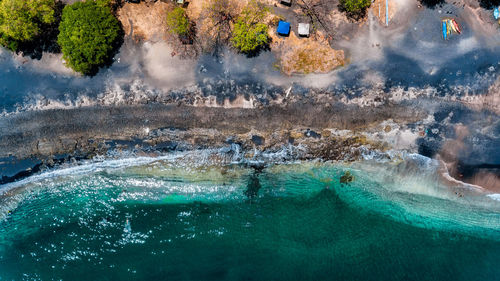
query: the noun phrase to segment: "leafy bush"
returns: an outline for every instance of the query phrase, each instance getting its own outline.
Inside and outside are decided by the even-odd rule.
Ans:
[[[94,0],[98,5],[103,6],[111,7],[111,0]]]
[[[19,43],[33,40],[33,39],[39,35],[43,24],[52,24],[55,20],[55,0],[2,0],[0,3],[0,44],[14,51],[17,51]]]
[[[59,27],[59,31],[58,42],[61,47],[62,53],[67,65],[76,71],[87,75],[95,73],[99,67],[109,62],[117,45],[121,30],[118,21],[111,12],[110,7],[101,5],[93,1],[87,1],[85,2],[78,2],[67,6],[63,9],[62,20]]]
[[[189,33],[190,27],[190,22],[185,11],[180,7],[176,7],[176,8],[167,14],[167,25],[170,31],[177,34],[181,36],[183,35],[187,35]]]
[[[267,24],[263,23],[264,19],[268,12],[268,10],[255,2],[250,2],[237,19],[233,30],[232,45],[244,53],[251,53],[256,51],[265,46],[269,43],[268,28]]]
[[[362,17],[366,14],[366,10],[371,4],[371,0],[340,0],[340,5],[341,9],[345,11],[348,15],[348,16],[353,17],[358,19]]]

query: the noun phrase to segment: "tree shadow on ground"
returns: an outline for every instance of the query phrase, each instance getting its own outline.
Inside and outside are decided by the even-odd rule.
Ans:
[[[494,9],[492,8],[496,7],[500,6],[500,0],[479,0],[480,5],[482,8],[489,9]]]
[[[420,3],[424,6],[431,9],[434,9],[436,6],[445,4],[445,1],[443,0],[419,0]]]
[[[259,56],[261,52],[266,52],[271,50],[270,46],[272,38],[271,40],[271,37],[269,43],[263,46],[260,46],[256,49],[250,52],[248,52],[244,53],[247,58],[253,58]]]
[[[55,21],[51,24],[40,24],[40,33],[34,40],[27,42],[19,42],[17,52],[30,57],[33,59],[41,59],[43,52],[56,53],[60,53],[60,48],[57,42],[57,37],[59,33],[58,27],[61,20],[62,12],[65,4],[57,0],[55,8],[55,15],[54,13]]]
[[[346,10],[346,8],[341,4],[339,4],[338,7],[339,11],[345,14],[349,20],[356,22],[361,20],[367,16],[367,12],[368,8],[365,8],[354,12]]]

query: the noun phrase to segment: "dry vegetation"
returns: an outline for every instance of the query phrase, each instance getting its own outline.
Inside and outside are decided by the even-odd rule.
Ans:
[[[159,1],[158,1],[153,4],[147,4],[143,2],[139,4],[134,4],[126,3],[118,10],[118,17],[122,24],[125,34],[131,36],[136,40],[144,40],[151,41],[164,40],[166,35],[166,14],[168,10],[172,8],[170,2],[169,4]]]
[[[235,20],[249,0],[191,0],[186,8],[187,16],[194,22],[196,29],[196,38],[192,45],[182,44],[179,39],[166,32],[166,13],[175,7],[173,3],[158,2],[151,4],[142,3],[138,4],[125,3],[118,12],[119,18],[124,28],[125,33],[137,41],[143,40],[152,41],[164,40],[175,49],[174,55],[179,54],[185,57],[194,57],[202,52],[217,53],[221,46],[228,46]],[[269,34],[272,38],[271,50],[276,53],[282,72],[288,75],[296,73],[322,73],[330,71],[344,64],[344,52],[335,50],[328,43],[335,37],[333,32],[345,18],[341,16],[332,2],[324,0],[296,0],[297,4],[293,10],[290,7],[290,14],[301,17],[301,22],[310,22],[312,27],[310,38],[299,38],[293,33],[287,38],[278,36],[275,32],[278,17],[271,14],[269,18],[270,29]],[[269,6],[272,12],[277,0],[257,0]]]
[[[273,38],[273,44],[272,48],[278,52],[280,59],[280,67],[283,72],[288,75],[296,73],[325,73],[344,65],[344,52],[341,50],[335,50],[330,47],[326,39],[321,34],[317,36],[317,39],[309,38],[299,38],[292,32],[288,38],[279,37],[274,34],[270,34]]]
[[[222,46],[229,44],[234,23],[242,9],[246,1],[224,0],[210,0],[206,1],[199,1],[203,3],[202,9],[197,19],[196,19],[199,24],[199,30],[198,34],[199,42],[203,50],[207,52],[217,52],[220,48]]]

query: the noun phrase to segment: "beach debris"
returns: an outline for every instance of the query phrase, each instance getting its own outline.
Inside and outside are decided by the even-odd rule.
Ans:
[[[495,20],[499,20],[500,18],[500,5],[499,7],[495,7],[493,13]]]
[[[125,223],[124,232],[126,233],[130,233],[131,231],[131,227],[129,219],[127,218]]]
[[[379,0],[372,0],[372,3],[370,7],[371,11],[371,12],[379,22],[385,26],[389,26],[389,24],[392,20],[398,11],[401,7],[397,2],[399,1]]]
[[[346,171],[340,178],[340,183],[349,183],[354,181],[354,175],[351,174],[350,171]]]
[[[389,23],[389,5],[388,0],[386,0],[385,9],[386,20],[385,21],[387,27]]]
[[[286,92],[285,98],[288,98],[289,94],[290,95],[292,88],[292,86],[290,86]]]
[[[443,19],[442,22],[442,29],[444,41],[445,40],[449,39],[448,38],[452,33],[461,34],[461,29],[455,19]]]

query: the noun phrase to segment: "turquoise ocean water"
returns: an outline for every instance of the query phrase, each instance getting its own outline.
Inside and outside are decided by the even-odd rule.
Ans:
[[[436,162],[416,156],[401,163],[366,162],[347,165],[307,162],[303,163],[271,165],[261,171],[256,171],[245,165],[203,166],[191,167],[177,166],[171,161],[160,160],[131,165],[89,165],[57,171],[1,188],[0,209],[0,280],[500,280],[500,204],[493,195],[458,184],[446,184],[440,179]],[[347,170],[354,174],[356,180],[349,184],[340,184],[339,177]]]

